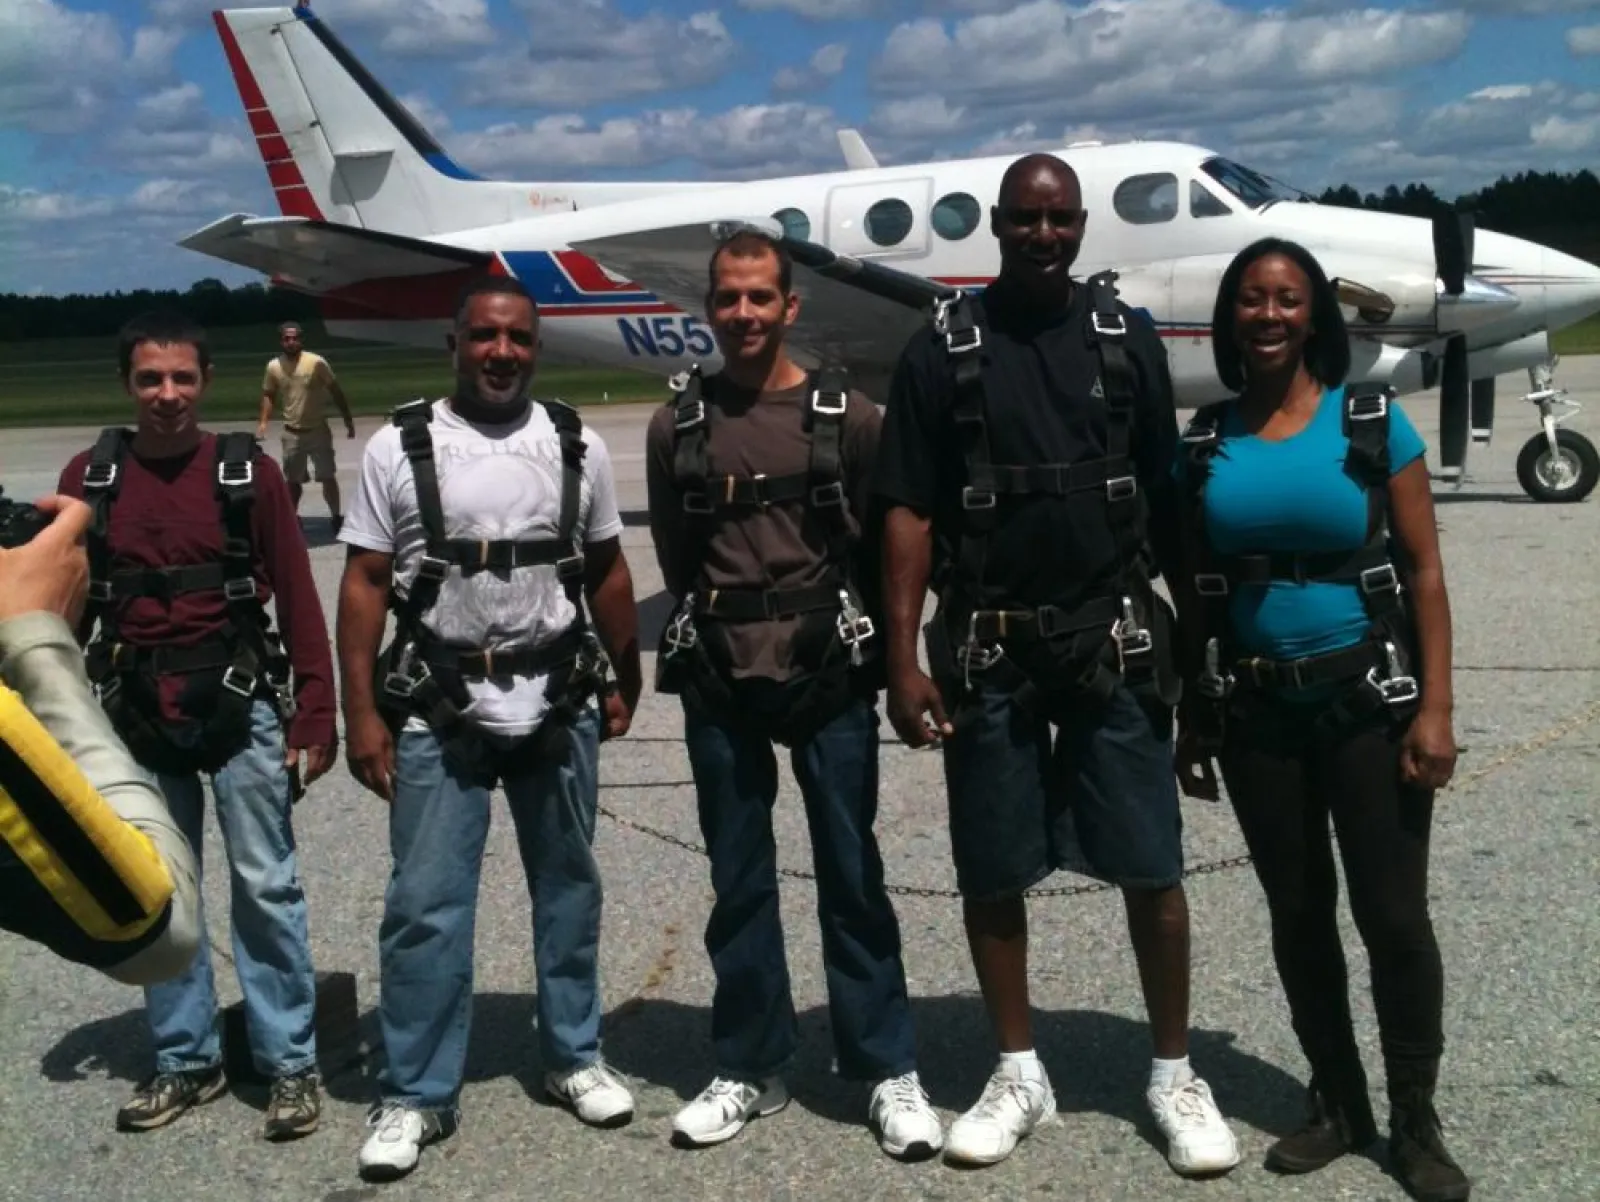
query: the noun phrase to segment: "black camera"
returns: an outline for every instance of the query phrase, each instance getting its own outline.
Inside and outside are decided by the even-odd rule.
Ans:
[[[8,549],[23,546],[52,523],[52,516],[33,505],[9,500],[4,495],[4,489],[0,486],[0,549]]]

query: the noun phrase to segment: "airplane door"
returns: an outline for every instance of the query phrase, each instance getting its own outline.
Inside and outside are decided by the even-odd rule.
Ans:
[[[921,257],[929,251],[929,213],[933,179],[922,177],[837,186],[829,190],[826,212],[826,245],[835,252],[862,258],[885,259]]]

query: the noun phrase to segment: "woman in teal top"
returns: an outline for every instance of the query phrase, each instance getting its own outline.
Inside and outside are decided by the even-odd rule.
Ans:
[[[1218,796],[1208,759],[1214,752],[1270,909],[1275,960],[1311,1076],[1309,1122],[1271,1147],[1266,1164],[1282,1172],[1308,1172],[1378,1138],[1354,1032],[1336,913],[1337,883],[1329,825],[1337,835],[1356,925],[1368,953],[1390,1102],[1390,1150],[1396,1173],[1414,1196],[1433,1202],[1468,1198],[1469,1182],[1443,1146],[1433,1098],[1442,1046],[1442,965],[1427,909],[1427,859],[1433,795],[1453,773],[1451,630],[1423,441],[1391,396],[1344,386],[1350,363],[1347,333],[1334,290],[1315,259],[1299,245],[1269,238],[1241,251],[1222,278],[1213,318],[1213,351],[1220,378],[1237,396],[1201,410],[1183,436],[1188,453],[1178,468],[1191,509],[1187,578],[1175,583],[1189,665],[1180,717],[1179,774],[1191,796]]]

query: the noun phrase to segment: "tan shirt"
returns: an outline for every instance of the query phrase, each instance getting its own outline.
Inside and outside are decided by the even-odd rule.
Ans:
[[[803,422],[809,399],[809,386],[757,394],[736,387],[718,374],[704,381],[709,420],[708,461],[710,475],[785,476],[808,470],[812,437]],[[711,588],[793,588],[814,585],[824,577],[825,534],[821,525],[798,505],[784,504],[723,517],[709,541],[704,566],[704,583]],[[698,565],[688,562],[690,549],[681,496],[674,481],[673,403],[669,402],[653,414],[647,433],[647,480],[651,529],[667,590],[679,601],[695,581]],[[872,483],[882,418],[876,405],[852,389],[841,435],[841,468],[852,531],[859,533],[865,523],[868,537],[857,556],[864,569],[857,576],[870,607],[877,594],[876,523],[868,515],[873,499]],[[791,643],[802,616],[765,621],[727,623],[736,677],[763,676],[782,681],[791,676]]]
[[[262,385],[263,394],[271,397],[280,408],[286,428],[302,430],[326,426],[326,409],[331,398],[331,388],[335,379],[332,369],[322,357],[312,352],[302,350],[292,368],[281,353],[269,360]]]

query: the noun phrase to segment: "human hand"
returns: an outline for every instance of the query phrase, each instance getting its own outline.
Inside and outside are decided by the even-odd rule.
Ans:
[[[913,668],[898,674],[889,680],[887,711],[891,724],[901,739],[910,747],[919,748],[937,744],[954,733],[954,729],[944,710],[942,694],[933,680],[918,669]]]
[[[1182,792],[1188,797],[1214,802],[1220,800],[1220,791],[1212,756],[1201,744],[1200,738],[1191,731],[1180,726],[1175,749],[1175,770]]]
[[[331,770],[335,761],[336,745],[326,745],[304,749],[305,767],[303,778],[301,771],[302,749],[290,747],[286,751],[285,762],[293,782],[293,800],[298,801],[305,793],[310,784]]]
[[[1444,788],[1453,776],[1457,753],[1449,714],[1424,707],[1414,718],[1402,742],[1400,764],[1402,781],[1428,789]]]
[[[603,694],[602,705],[602,728],[600,738],[602,742],[625,735],[631,727],[633,709],[619,687],[614,685]]]
[[[346,744],[346,765],[360,784],[386,801],[392,801],[395,775],[395,751],[393,739],[388,727],[375,709],[352,718],[347,717]]]
[[[0,551],[0,620],[40,611],[55,613],[75,629],[79,625],[87,598],[89,566],[83,539],[92,519],[92,510],[85,503],[63,495],[51,495],[36,502],[37,507],[54,519],[25,545]]]

